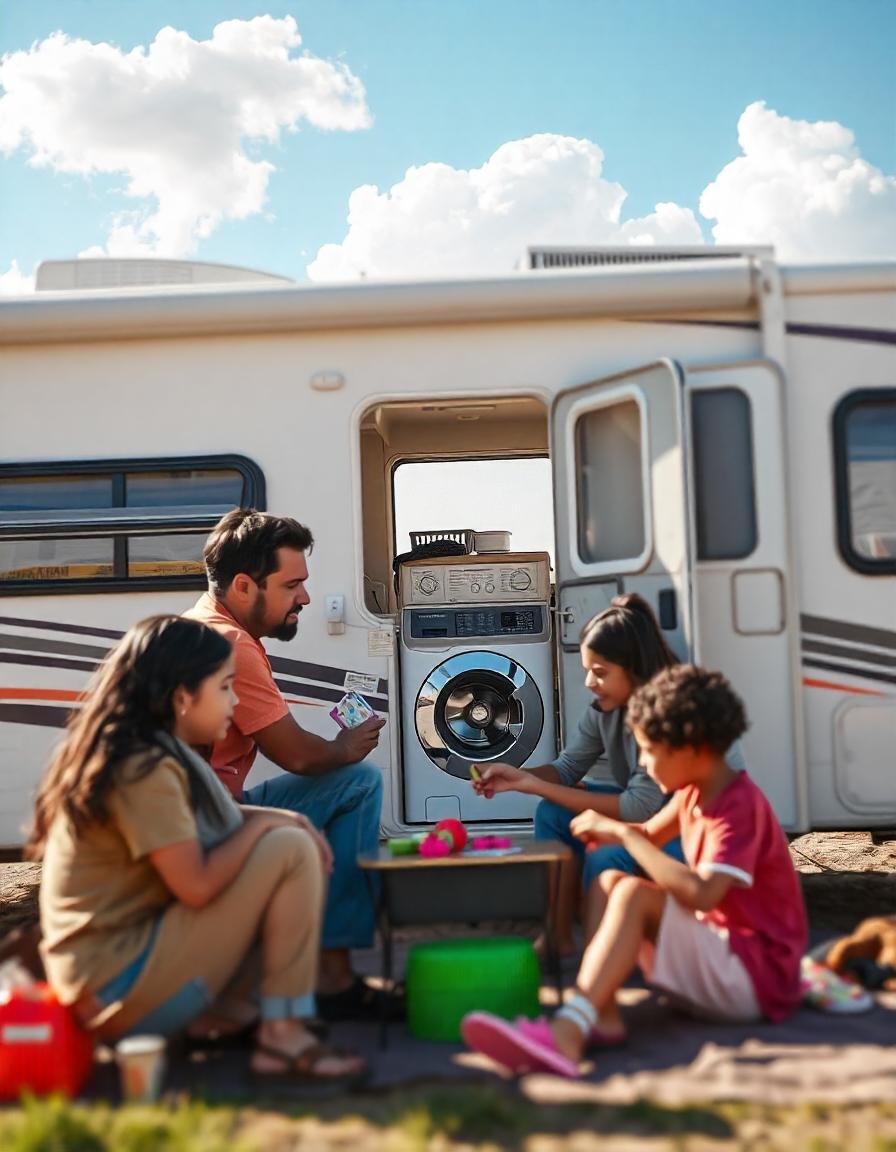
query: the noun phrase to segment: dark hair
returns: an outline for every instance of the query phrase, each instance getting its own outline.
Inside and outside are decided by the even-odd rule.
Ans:
[[[176,616],[158,616],[144,620],[130,629],[102,664],[88,686],[84,706],[69,717],[67,735],[46,772],[38,794],[28,853],[33,859],[39,857],[54,818],[64,812],[78,832],[89,822],[106,820],[106,800],[124,761],[138,751],[151,751],[140,774],[145,774],[167,754],[157,743],[154,734],[160,729],[170,733],[174,726],[174,693],[180,685],[193,693],[205,679],[220,669],[230,655],[231,645],[225,637],[205,624]]]
[[[645,683],[660,670],[677,663],[677,658],[666,642],[650,605],[639,595],[632,593],[615,597],[608,608],[595,615],[583,628],[579,642],[612,664],[620,665],[637,685]]]
[[[652,741],[676,748],[688,746],[709,748],[721,755],[747,730],[746,710],[724,675],[691,665],[679,665],[664,670],[632,694],[628,702],[626,719],[630,727],[637,727]]]
[[[204,547],[203,556],[211,590],[219,595],[225,593],[239,573],[245,574],[262,587],[267,577],[278,570],[277,550],[281,548],[291,548],[301,552],[310,551],[313,546],[313,538],[309,529],[292,518],[275,516],[252,509],[235,509],[224,516],[211,532]]]

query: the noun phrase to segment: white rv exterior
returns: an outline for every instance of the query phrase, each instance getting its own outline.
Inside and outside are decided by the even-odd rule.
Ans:
[[[896,805],[896,263],[787,268],[757,253],[532,272],[489,280],[313,287],[249,283],[53,292],[0,301],[0,844],[20,844],[34,790],[68,710],[116,635],[150,613],[182,611],[198,596],[197,554],[203,534],[225,508],[247,498],[307,523],[314,533],[309,606],[294,643],[267,642],[278,679],[302,726],[332,736],[329,708],[347,686],[358,686],[390,718],[375,758],[387,780],[382,824],[390,834],[407,830],[399,614],[392,582],[393,534],[392,469],[404,460],[550,456],[556,529],[552,630],[559,676],[559,735],[574,723],[585,701],[576,641],[583,622],[619,590],[638,590],[654,603],[679,654],[724,670],[745,699],[752,724],[745,741],[749,766],[788,829],[894,827]],[[345,596],[345,630],[327,628],[326,596]],[[260,761],[252,780],[273,769]]]

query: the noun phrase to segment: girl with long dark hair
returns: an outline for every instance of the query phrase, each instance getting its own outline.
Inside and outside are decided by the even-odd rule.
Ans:
[[[357,1078],[365,1069],[361,1059],[322,1047],[305,1025],[312,1016],[322,905],[330,850],[321,836],[292,812],[240,808],[193,748],[208,745],[225,733],[235,704],[231,644],[212,628],[180,617],[154,617],[132,627],[101,667],[47,772],[38,796],[29,854],[44,861],[40,900],[43,956],[50,982],[62,1002],[73,1006],[82,1022],[102,1038],[115,1039],[134,1032],[177,1033],[202,1014],[229,985],[248,983],[250,970],[260,964],[260,1022],[250,1064],[256,1074],[330,1081]]]

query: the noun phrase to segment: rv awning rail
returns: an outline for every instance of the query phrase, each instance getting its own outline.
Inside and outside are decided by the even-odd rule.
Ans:
[[[0,345],[209,335],[235,335],[337,329],[639,315],[657,316],[708,311],[742,311],[756,306],[756,262],[734,258],[660,265],[643,265],[521,274],[501,278],[408,283],[370,282],[321,286],[208,286],[123,289],[80,292],[44,292],[0,301]]]

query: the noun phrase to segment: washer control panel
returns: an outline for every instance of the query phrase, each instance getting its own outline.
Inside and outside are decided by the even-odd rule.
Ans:
[[[546,601],[550,594],[550,574],[549,559],[546,553],[522,553],[497,560],[491,556],[452,557],[408,562],[402,565],[400,587],[402,604],[406,606],[421,604],[494,604],[511,601]]]
[[[542,635],[546,628],[545,605],[531,604],[526,606],[506,605],[477,609],[449,609],[439,610],[409,609],[406,614],[405,627],[410,638],[438,640],[458,638],[463,639],[524,636],[529,637]]]

